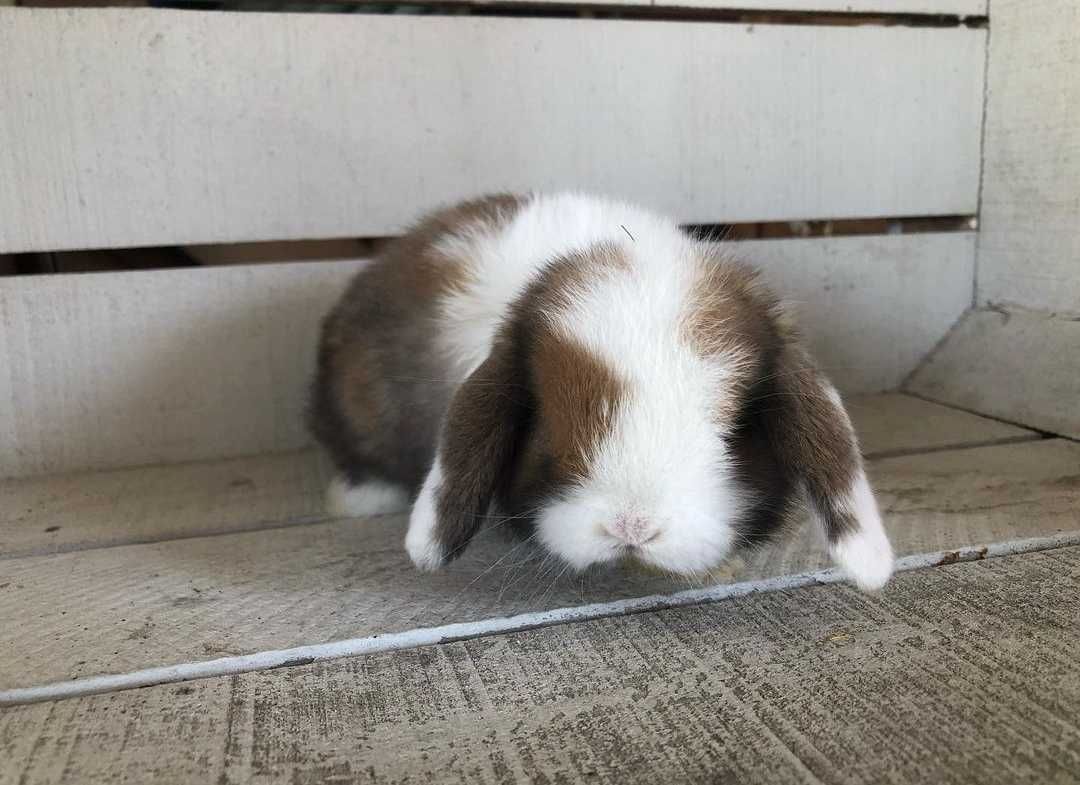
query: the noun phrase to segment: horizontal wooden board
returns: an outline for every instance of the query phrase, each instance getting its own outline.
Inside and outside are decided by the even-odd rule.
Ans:
[[[835,383],[845,392],[873,392],[896,389],[904,378],[926,355],[970,304],[974,257],[974,233],[958,233],[754,241],[738,243],[738,254],[763,271],[766,280],[788,301],[806,329],[812,350]],[[819,243],[811,253],[805,242]]]
[[[810,12],[898,15],[915,14],[973,16],[985,15],[987,11],[987,0],[584,0],[579,3],[569,0],[464,0],[470,4],[481,7],[502,4],[526,3],[533,6],[555,5],[566,6],[651,6],[655,8],[687,8],[750,11]],[[345,0],[355,5],[376,4],[378,0]]]
[[[0,278],[0,400],[11,403],[0,408],[0,478],[249,455],[298,449],[310,443],[301,421],[308,380],[313,369],[318,323],[362,262],[341,261],[88,275]],[[896,387],[968,305],[974,245],[972,233],[950,234],[756,241],[737,247],[738,255],[761,266],[779,291],[795,303],[823,363],[845,392],[872,392]],[[881,303],[890,302],[887,319]]]
[[[88,785],[130,780],[229,784],[366,782],[375,785],[418,782],[519,783],[740,783],[754,785],[861,782],[1009,785],[1018,782],[1069,783],[1080,766],[1080,666],[1074,588],[1080,580],[1080,549],[1069,548],[902,574],[884,595],[870,599],[837,585],[758,594],[718,603],[461,641],[419,649],[10,709],[0,715],[0,779],[30,785],[74,781]]]
[[[1016,304],[1023,307],[1080,315],[1080,232],[1076,226],[1080,212],[1080,37],[1080,4],[1072,0],[994,0],[993,44],[989,54],[983,184],[980,221],[978,299],[984,304]]]
[[[686,583],[624,572],[570,577],[537,553],[507,544],[497,529],[482,536],[447,570],[420,574],[410,566],[403,548],[404,518],[381,517],[0,561],[0,689],[315,643],[686,589]],[[1062,439],[875,460],[870,469],[898,555],[952,550],[965,545],[1048,535],[1080,529],[1080,445]],[[749,555],[712,576],[720,583],[802,572],[825,565],[818,533],[808,526],[774,546]]]
[[[0,511],[0,559],[300,524],[326,519],[323,496],[329,473],[325,460],[313,450],[245,458],[0,481],[0,497],[6,501]],[[1039,438],[1033,432],[907,396],[891,394],[852,397],[846,402],[859,435],[864,454],[871,456]]]
[[[1061,435],[1080,438],[1080,318],[1058,318],[1046,313],[1015,311],[976,311],[969,314],[917,371],[907,385],[912,392],[956,406]]]
[[[987,14],[987,0],[653,0],[652,5],[663,6],[774,11],[875,13],[873,14],[933,14],[969,16],[978,16]],[[622,0],[611,0],[618,3]]]
[[[321,455],[311,450],[261,456],[85,473],[0,480],[0,560],[30,554],[43,554],[299,524],[326,519],[323,500],[330,472]]]
[[[229,13],[112,9],[0,9],[0,103],[5,109],[0,134],[0,251],[395,234],[423,208],[493,189],[587,189],[642,201],[692,223],[897,215],[963,214],[976,212],[985,31],[963,28],[747,26],[722,24],[560,19]]]
[[[1035,433],[1026,429],[903,394],[891,394],[848,396],[845,403],[856,429],[863,454],[868,457],[889,457],[910,453],[1020,441],[1039,437]]]

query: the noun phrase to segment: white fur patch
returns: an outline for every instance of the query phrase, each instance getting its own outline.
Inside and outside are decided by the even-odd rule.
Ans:
[[[467,288],[446,298],[442,305],[443,327],[441,339],[459,380],[464,380],[489,354],[495,333],[508,309],[544,266],[556,257],[603,242],[622,245],[632,242],[629,233],[640,240],[662,228],[666,236],[684,240],[676,224],[632,205],[582,194],[564,193],[533,196],[506,225],[495,227],[479,223],[444,238],[438,244],[439,251],[464,262],[470,273],[471,283]]]
[[[340,477],[335,477],[328,487],[326,497],[326,509],[329,514],[340,517],[362,517],[403,512],[408,509],[409,500],[406,492],[402,487],[377,480],[369,480],[359,485],[352,485]]]
[[[411,512],[405,543],[406,550],[416,567],[427,570],[435,570],[444,563],[444,554],[434,535],[437,521],[436,510],[436,497],[442,482],[442,471],[437,457],[423,485]]]
[[[869,591],[882,588],[891,576],[894,568],[894,555],[883,525],[877,505],[865,474],[861,470],[844,504],[846,510],[858,523],[858,528],[840,539],[829,547],[831,558],[851,579],[861,589]]]

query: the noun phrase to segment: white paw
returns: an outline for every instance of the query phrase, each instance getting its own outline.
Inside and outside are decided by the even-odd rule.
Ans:
[[[894,558],[891,546],[883,530],[879,527],[868,530],[860,529],[844,537],[830,547],[830,554],[833,560],[855,584],[859,588],[865,591],[872,591],[882,588],[892,575],[894,567]]]
[[[435,501],[436,493],[441,483],[441,470],[437,459],[427,478],[413,507],[405,540],[405,548],[415,566],[423,570],[435,570],[444,564],[443,547],[435,539],[436,514]]]
[[[860,473],[852,488],[846,506],[858,525],[858,529],[843,536],[829,547],[830,554],[835,563],[843,570],[860,589],[868,591],[880,589],[892,575],[894,567],[894,555],[883,525],[873,493],[864,474]]]
[[[326,501],[327,512],[337,517],[361,517],[403,512],[408,509],[409,500],[408,495],[402,487],[377,480],[369,480],[359,485],[351,485],[338,476],[332,480],[327,490]]]

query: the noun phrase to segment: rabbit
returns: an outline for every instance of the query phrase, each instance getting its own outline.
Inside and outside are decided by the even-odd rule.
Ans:
[[[714,568],[741,545],[768,540],[804,501],[822,531],[831,558],[858,587],[872,591],[886,584],[895,563],[848,415],[835,388],[816,367],[791,319],[753,270],[731,260],[720,244],[691,237],[673,220],[616,200],[576,193],[488,195],[432,213],[359,272],[323,323],[308,413],[310,430],[328,452],[339,474],[328,490],[328,506],[338,516],[362,516],[411,510],[404,547],[418,569],[437,569],[459,555],[493,511],[527,524],[542,547],[576,570],[629,558],[659,570],[691,576]]]

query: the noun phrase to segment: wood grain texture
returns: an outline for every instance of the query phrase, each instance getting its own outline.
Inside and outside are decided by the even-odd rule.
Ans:
[[[599,620],[302,667],[191,682],[6,710],[0,719],[0,776],[27,785],[59,784],[67,774],[88,785],[126,780],[230,784],[363,782],[768,783],[872,782],[1007,785],[1018,782],[1071,783],[1080,767],[1080,647],[1075,631],[1080,549],[1070,548],[901,574],[882,596],[870,598],[838,585],[753,595],[708,605]]]
[[[0,251],[397,234],[423,207],[490,190],[580,188],[645,202],[690,223],[804,218],[973,213],[976,209],[985,30],[954,28],[756,26],[634,21],[417,16],[226,13],[114,9],[2,9],[0,15],[0,103],[6,108],[0,131]]]
[[[848,396],[844,402],[857,431],[860,446],[864,456],[875,458],[961,447],[998,444],[1037,438],[1036,434],[1026,429],[898,393],[872,395]]]
[[[20,476],[194,460],[293,450],[310,444],[301,418],[309,375],[313,372],[318,323],[359,265],[356,261],[282,265],[0,279],[0,413],[0,476]]]
[[[1080,315],[1080,231],[1076,231],[1080,207],[1080,43],[1080,5],[1072,0],[993,0],[993,44],[989,52],[983,187],[979,239],[978,300],[984,304],[1001,303]]]
[[[729,8],[753,10],[808,11],[896,14],[949,14],[965,16],[985,15],[987,11],[987,0],[659,0],[651,4],[658,6],[696,7],[701,8]]]
[[[313,369],[318,324],[362,262],[337,261],[91,275],[0,278],[0,401],[9,402],[0,408],[0,477],[27,476],[250,455],[298,449],[311,443],[301,423],[308,381]],[[844,392],[871,392],[896,387],[962,312],[969,294],[974,242],[972,233],[750,242],[738,250],[741,256],[762,266],[781,294],[794,301],[821,360]],[[884,320],[879,303],[888,298],[896,314]]]
[[[969,306],[974,262],[974,233],[960,232],[943,234],[871,236],[828,238],[810,256],[800,240],[749,241],[736,244],[738,254],[763,271],[766,281],[789,302],[805,329],[816,359],[843,392],[879,392],[897,388],[910,369],[914,369]]]
[[[971,312],[916,372],[906,386],[910,391],[928,398],[1053,433],[1080,439],[1080,319],[1059,317],[1039,312],[993,310]]]
[[[301,524],[326,519],[323,498],[330,471],[326,461],[314,450],[262,456],[54,476],[38,476],[0,481],[0,559]],[[904,395],[851,396],[846,402],[865,455],[874,456],[1039,438],[1029,431]]]
[[[496,529],[481,534],[459,561],[437,573],[419,573],[410,566],[403,548],[405,518],[390,516],[0,561],[0,689],[295,646],[680,590],[686,583],[623,571],[571,576],[535,550],[510,544]],[[872,463],[870,471],[898,555],[943,551],[964,546],[1080,530],[1080,445],[1060,439],[884,459]],[[771,547],[744,555],[712,576],[718,584],[803,572],[826,566],[817,531],[805,525]]]
[[[909,14],[977,16],[985,15],[987,11],[987,0],[589,0],[588,5],[637,6],[652,6],[658,8],[697,8],[766,11],[828,12],[835,13]],[[532,5],[573,5],[572,0],[498,0],[499,3],[511,4],[520,2]],[[483,7],[493,5],[487,0],[467,0],[470,4]],[[349,0],[361,4],[374,4],[377,0]]]
[[[0,497],[5,501],[0,512],[0,559],[86,549],[299,524],[326,519],[323,500],[329,472],[325,461],[311,449],[263,456],[54,476],[40,476],[0,481]]]

